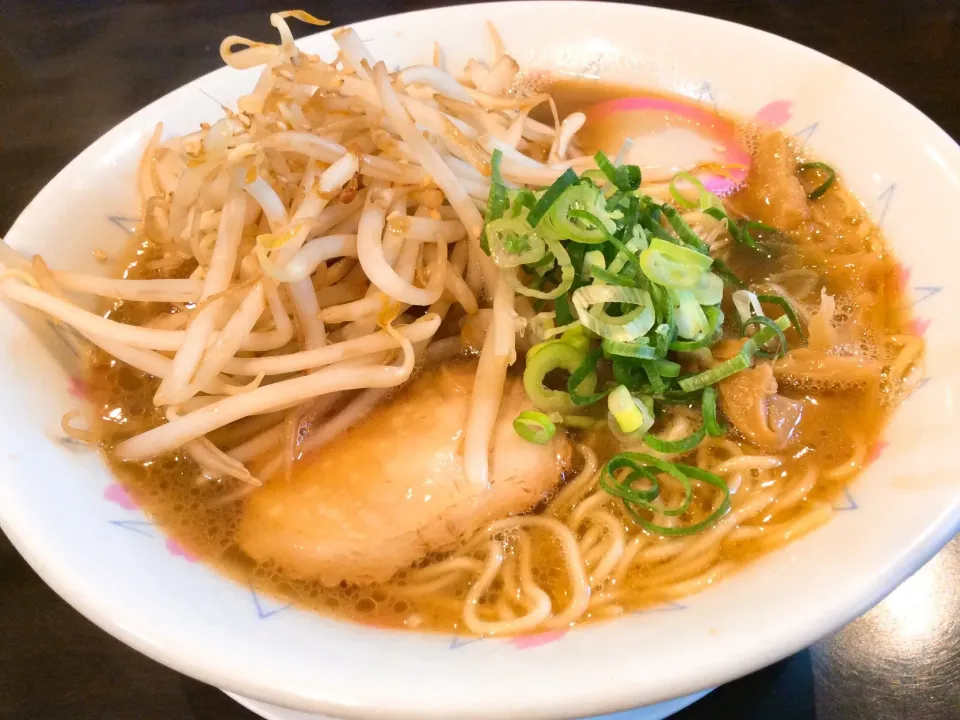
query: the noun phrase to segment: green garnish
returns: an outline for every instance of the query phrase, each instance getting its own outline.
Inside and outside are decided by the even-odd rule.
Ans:
[[[704,425],[703,426],[709,436],[720,437],[726,434],[727,428],[719,422],[717,414],[717,392],[716,388],[711,386],[704,389],[702,397],[702,412]]]
[[[667,454],[680,454],[689,452],[696,448],[703,440],[706,434],[705,428],[702,426],[685,438],[671,441],[662,439],[648,433],[644,438],[644,443],[654,450],[660,452]]]
[[[520,413],[514,421],[513,426],[517,434],[523,439],[535,444],[542,445],[550,441],[556,433],[556,426],[545,413],[533,411],[525,411]]]
[[[827,179],[820,185],[812,191],[807,194],[808,199],[815,200],[823,196],[830,188],[836,180],[836,172],[832,167],[822,162],[810,162],[800,164],[797,169],[800,174],[808,170],[816,170],[822,172],[827,173]]]
[[[546,386],[544,382],[549,373],[559,370],[564,371],[572,376],[581,366],[587,357],[587,353],[571,344],[561,340],[552,340],[535,346],[528,351],[526,358],[526,366],[523,376],[523,384],[529,398],[540,411],[548,412],[573,413],[578,407],[568,391],[555,390]],[[595,373],[589,372],[580,379],[575,389],[579,393],[586,395],[593,393],[597,380]]]
[[[730,491],[723,479],[712,473],[687,465],[669,462],[646,454],[625,452],[616,455],[608,461],[601,472],[599,483],[601,488],[609,494],[620,499],[633,520],[645,529],[663,536],[683,536],[695,534],[715,524],[730,509]],[[655,516],[659,514],[670,517],[680,517],[688,512],[693,500],[692,480],[715,487],[722,492],[722,499],[707,518],[692,525],[677,527],[668,527],[655,523],[642,513]],[[657,506],[653,503],[663,494],[659,477],[663,473],[679,483],[683,491],[683,498],[679,505],[672,507]]]
[[[778,295],[768,294],[758,294],[756,297],[759,302],[776,305],[781,308],[800,338],[801,342],[805,345],[807,341],[806,336],[800,324],[799,318],[791,304],[784,298]]]
[[[539,199],[534,207],[527,216],[527,222],[534,229],[548,211],[564,192],[568,188],[572,186],[578,181],[578,177],[572,169],[568,168],[543,194]]]
[[[595,370],[602,352],[599,348],[588,353],[578,367],[570,374],[567,385],[569,397],[575,406],[584,406],[593,404],[604,398],[611,391],[609,389],[596,393],[585,391],[581,394],[580,389],[584,387],[584,383],[590,378],[594,378],[594,386],[596,379]]]

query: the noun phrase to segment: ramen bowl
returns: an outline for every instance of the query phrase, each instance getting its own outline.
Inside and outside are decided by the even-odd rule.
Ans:
[[[831,522],[699,594],[612,620],[538,635],[486,639],[370,628],[299,610],[218,575],[165,536],[119,487],[98,454],[65,438],[60,418],[85,400],[73,349],[37,323],[0,308],[0,370],[6,380],[0,414],[0,525],[20,551],[57,592],[100,627],[159,662],[234,693],[282,706],[343,717],[446,718],[553,718],[590,715],[648,705],[713,687],[789,655],[853,619],[882,598],[952,537],[960,520],[960,487],[954,450],[960,435],[953,399],[959,383],[960,330],[951,314],[960,299],[949,278],[960,255],[944,225],[942,209],[960,205],[960,148],[921,113],[880,85],[841,63],[772,35],[716,20],[666,10],[598,3],[538,2],[455,7],[373,20],[354,26],[371,50],[391,67],[430,61],[434,40],[440,40],[452,68],[486,52],[485,20],[492,21],[522,68],[587,76],[671,92],[778,129],[807,143],[815,155],[832,163],[882,227],[899,261],[900,277],[927,348],[924,372],[872,451],[871,463],[837,502]],[[184,134],[221,116],[221,108],[254,86],[256,74],[223,69],[192,82],[133,115],[88,148],[36,197],[7,236],[7,243],[25,254],[42,253],[56,268],[100,272],[93,250],[118,251],[136,224],[135,174],[141,150],[159,121],[167,134]],[[327,32],[300,41],[301,48],[331,58],[336,48]]]

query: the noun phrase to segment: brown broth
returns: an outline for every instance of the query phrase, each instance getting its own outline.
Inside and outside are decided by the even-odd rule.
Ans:
[[[254,564],[238,549],[234,535],[243,506],[236,494],[244,489],[237,481],[203,479],[196,463],[177,451],[141,464],[112,464],[121,482],[152,519],[191,553],[230,576],[303,607],[347,619],[376,625],[464,633],[461,604],[467,587],[455,586],[447,593],[409,598],[392,586],[328,588],[286,575],[281,567]],[[813,216],[801,226],[769,240],[776,252],[762,254],[741,245],[731,248],[727,263],[749,284],[769,282],[774,275],[787,287],[797,287],[796,278],[816,278],[804,298],[817,297],[822,289],[836,297],[840,314],[856,351],[889,367],[894,355],[889,337],[908,333],[908,315],[894,260],[887,250],[879,231],[856,200],[840,184],[812,205]],[[877,392],[838,390],[832,386],[780,387],[783,395],[807,402],[794,448],[768,482],[788,488],[814,467],[824,470],[841,466],[860,449],[874,447],[899,390],[881,383]],[[90,364],[91,399],[102,428],[105,448],[163,421],[151,400],[159,382],[99,353]],[[741,541],[723,543],[718,560],[732,570],[801,533],[804,528],[783,529],[815,508],[834,503],[849,478],[822,473],[815,487],[791,508],[781,512],[776,507],[753,524],[757,532]],[[561,607],[570,590],[558,547],[550,538],[534,535],[535,578]],[[628,90],[592,82],[565,80],[551,87],[564,114],[595,101],[624,95]],[[623,580],[624,604],[629,610],[671,598],[671,593],[647,586],[648,573],[658,569],[654,566],[635,569]],[[747,184],[729,202],[746,217],[763,220],[769,187]],[[264,422],[253,421],[220,431],[218,439],[228,447],[257,432]],[[110,313],[112,317],[139,321],[162,310],[158,305],[145,310],[120,303]],[[608,433],[583,438],[604,458],[620,450]],[[127,271],[131,277],[158,276],[143,268],[152,251],[142,246]],[[760,452],[732,430],[728,437],[749,455]],[[590,135],[588,127],[582,137],[588,151],[603,141]],[[633,537],[640,530],[625,519],[625,527]],[[652,538],[654,546],[674,542],[667,538]],[[728,318],[736,316],[732,308],[724,307]],[[728,336],[737,336],[728,319]]]

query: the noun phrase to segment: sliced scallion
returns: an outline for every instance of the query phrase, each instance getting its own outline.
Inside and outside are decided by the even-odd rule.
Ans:
[[[667,388],[667,384],[663,379],[655,362],[650,360],[641,360],[640,363],[648,379],[648,381],[654,393],[663,393]]]
[[[644,275],[653,282],[671,289],[691,289],[697,287],[704,273],[712,262],[710,258],[687,248],[665,242],[656,237],[647,248],[640,253],[639,262]]]
[[[706,336],[709,330],[709,322],[704,311],[692,292],[688,290],[669,290],[668,293],[675,306],[675,320],[679,337],[688,340],[698,340]]]
[[[518,435],[529,442],[540,445],[546,444],[553,438],[556,432],[556,426],[545,413],[534,411],[523,411],[514,419],[513,426]]]
[[[521,189],[516,194],[511,205],[511,213],[513,218],[521,217],[524,208],[528,211],[532,210],[535,206],[537,202],[537,197],[530,189]]]
[[[526,366],[523,376],[523,384],[529,398],[538,409],[544,412],[554,412],[567,413],[575,411],[577,407],[568,392],[547,388],[544,381],[549,373],[559,370],[572,374],[580,368],[587,354],[573,345],[562,340],[552,340],[535,346],[528,351],[526,357]],[[588,373],[578,383],[577,390],[585,394],[593,393],[597,380],[595,373]]]
[[[703,425],[687,437],[676,440],[665,440],[649,433],[643,437],[643,441],[652,449],[658,452],[669,454],[680,454],[689,452],[696,448],[703,440],[707,434]]]
[[[546,189],[528,215],[527,220],[531,227],[535,228],[540,221],[564,192],[570,187],[576,184],[578,180],[577,173],[568,167],[565,172]]]
[[[706,306],[703,310],[708,322],[708,330],[702,338],[690,341],[684,340],[674,340],[670,345],[670,350],[685,352],[689,352],[710,346],[720,339],[724,317],[722,312],[717,306]]]
[[[570,374],[568,381],[568,391],[571,401],[577,406],[591,405],[599,401],[609,393],[610,389],[595,393],[587,391],[580,393],[584,387],[583,383],[592,377],[594,385],[596,381],[596,366],[603,351],[599,348],[587,353],[580,365]]]
[[[691,392],[705,388],[750,367],[754,356],[759,348],[767,342],[776,337],[776,332],[769,327],[764,327],[746,341],[737,355],[705,371],[692,376],[681,378],[678,382],[679,388],[685,392]],[[772,323],[781,333],[789,324],[789,319],[785,315]]]
[[[722,208],[722,202],[719,197],[707,190],[701,181],[689,172],[680,172],[673,177],[669,186],[669,192],[678,205],[686,209],[693,209],[699,207],[700,211],[705,211],[709,208],[714,207]],[[684,181],[690,183],[698,193],[698,202],[691,201],[682,194],[677,186],[677,181]]]
[[[496,265],[503,268],[512,268],[537,262],[543,259],[546,254],[546,244],[523,219],[502,217],[487,223],[485,227],[490,255]]]
[[[711,386],[704,389],[701,405],[704,425],[703,425],[708,435],[715,437],[720,437],[726,434],[727,429],[719,422],[717,414],[717,391],[715,387]]]
[[[744,345],[739,353],[732,358],[722,362],[710,369],[690,377],[680,379],[678,384],[682,390],[689,392],[707,387],[750,367],[753,356],[756,351],[756,344],[751,338]]]
[[[654,417],[650,410],[644,403],[633,397],[625,386],[619,384],[609,395],[607,399],[608,409],[617,426],[622,433],[644,432],[653,425]]]
[[[774,333],[778,341],[778,345],[775,352],[769,352],[762,348],[764,344],[756,340],[756,334],[753,338],[757,345],[755,355],[765,358],[777,358],[782,357],[786,354],[787,348],[787,342],[783,330],[771,319],[765,316],[759,315],[748,318],[741,326],[741,335],[745,336],[748,328],[755,325],[760,325]]]
[[[607,339],[603,339],[601,345],[603,351],[608,357],[613,356],[627,357],[631,358],[649,360],[654,360],[658,358],[657,350],[650,345],[646,338],[642,337],[636,342],[619,342]]]
[[[809,162],[798,165],[798,172],[802,173],[808,170],[816,170],[827,174],[827,179],[820,185],[812,191],[807,194],[808,199],[815,200],[823,196],[830,188],[836,180],[836,172],[832,167],[822,162]]]
[[[509,268],[503,272],[503,278],[516,292],[531,297],[548,300],[558,298],[563,295],[572,287],[576,274],[569,255],[561,242],[546,235],[543,239],[550,253],[554,256],[561,272],[561,278],[559,284],[551,290],[544,292],[532,287],[525,286],[517,275],[515,268]]]
[[[500,166],[502,158],[502,151],[495,149],[491,157],[491,182],[484,221],[484,229],[481,239],[481,246],[489,255],[489,245],[485,227],[491,222],[499,219],[503,216],[507,203],[507,190],[502,181],[500,170]]]
[[[791,304],[782,296],[770,294],[757,294],[758,302],[776,305],[782,309],[784,313],[789,319],[791,324],[798,334],[803,344],[806,345],[806,337],[800,323],[799,318]]]
[[[650,295],[647,291],[637,288],[620,287],[609,285],[592,285],[577,289],[573,294],[572,299],[577,318],[587,328],[601,337],[621,342],[631,342],[644,335],[653,327],[656,317]],[[618,317],[610,316],[602,307],[608,303],[633,304],[635,308]]]
[[[581,275],[585,278],[593,277],[596,281],[601,279],[593,273],[597,270],[606,270],[606,262],[603,252],[599,250],[593,250],[585,253],[583,263]]]
[[[601,150],[595,154],[594,159],[599,169],[610,183],[622,192],[629,192],[638,189],[641,183],[641,175],[640,168],[634,165],[622,165],[618,167],[613,164]]]
[[[723,479],[716,475],[698,468],[678,463],[672,463],[643,453],[619,453],[609,460],[601,472],[599,484],[604,491],[620,499],[635,522],[646,530],[665,536],[677,537],[695,534],[714,525],[730,509],[730,491]],[[641,515],[639,511],[670,516],[680,516],[687,512],[693,500],[693,491],[691,479],[717,488],[722,494],[722,498],[708,517],[692,526],[668,527],[656,524]],[[652,503],[661,495],[659,474],[667,474],[679,483],[683,491],[683,499],[677,507],[665,509]],[[637,483],[646,483],[646,488],[637,487]],[[617,473],[622,470],[628,470],[618,478]]]
[[[668,205],[663,205],[662,211],[679,238],[684,244],[692,247],[701,253],[709,254],[709,247],[703,242],[683,219],[677,210]]]
[[[586,244],[596,244],[605,242],[616,228],[615,222],[609,216],[605,207],[605,201],[601,192],[590,184],[579,184],[566,189],[550,209],[543,221],[544,231],[552,233],[559,239],[570,240]]]
[[[696,287],[692,288],[692,293],[699,304],[707,306],[719,304],[722,300],[723,296],[724,284],[720,276],[714,273],[705,273]]]

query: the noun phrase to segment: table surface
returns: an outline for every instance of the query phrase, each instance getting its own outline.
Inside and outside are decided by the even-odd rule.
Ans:
[[[217,48],[223,35],[236,34],[267,40],[271,35],[266,13],[279,7],[276,0],[135,1],[3,0],[0,10],[0,231],[5,231],[36,192],[75,155],[105,131],[143,105],[220,64]],[[676,716],[680,720],[707,718],[859,718],[927,720],[960,719],[960,537],[953,542],[877,607],[836,634],[779,663],[723,687]],[[139,718],[145,720],[237,720],[255,717],[215,689],[174,672],[132,651],[85,620],[45,586],[0,534],[0,719],[28,720]],[[908,99],[955,138],[960,138],[960,52],[960,1],[946,0],[835,0],[828,5],[798,0],[689,0],[664,4],[754,26],[808,45],[856,67]],[[389,13],[450,3],[394,0],[354,0],[333,5],[336,23],[348,23]],[[326,17],[331,5],[303,1],[302,6]]]

